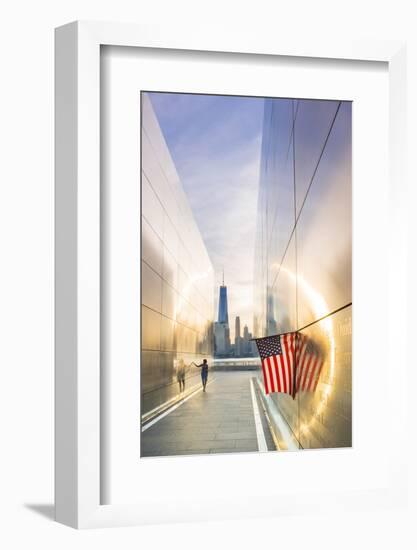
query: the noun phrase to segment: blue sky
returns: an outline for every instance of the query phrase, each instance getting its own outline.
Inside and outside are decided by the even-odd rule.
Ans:
[[[223,266],[229,298],[229,321],[233,333],[235,316],[240,314],[242,327],[246,323],[252,331],[253,319],[253,296],[254,244],[256,225],[256,214],[263,111],[263,99],[220,96],[159,93],[151,93],[150,97],[177,170],[214,266],[216,285],[220,285]]]

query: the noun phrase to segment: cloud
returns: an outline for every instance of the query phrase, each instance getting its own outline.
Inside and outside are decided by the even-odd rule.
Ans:
[[[150,96],[162,130],[214,267],[217,285],[221,282],[221,273],[224,268],[229,300],[229,318],[233,334],[235,315],[241,316],[241,325],[248,324],[252,330],[253,318],[253,282],[255,233],[263,109],[263,100],[258,98],[236,98],[232,97],[158,93]]]

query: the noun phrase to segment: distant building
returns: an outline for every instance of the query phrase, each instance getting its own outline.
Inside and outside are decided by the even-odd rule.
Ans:
[[[235,356],[240,357],[242,351],[241,346],[240,325],[240,317],[236,315],[235,322]]]
[[[247,325],[244,325],[243,336],[241,347],[242,356],[247,357],[252,357],[257,356],[257,350],[256,345],[254,341],[252,341],[253,336],[249,329]]]
[[[215,322],[214,327],[215,355],[221,356],[225,356],[230,354],[230,332],[229,328],[227,324],[223,323]]]
[[[224,283],[224,277],[219,289],[219,297],[218,318],[214,325],[214,355],[219,358],[236,357],[257,357],[257,352],[255,343],[251,341],[252,335],[247,325],[244,326],[243,335],[241,333],[241,325],[240,316],[235,316],[235,333],[234,342],[232,343],[230,337],[230,331],[228,315],[228,310],[227,287]]]
[[[226,353],[230,353],[230,348],[231,344],[230,337],[230,330],[228,325],[226,325],[225,330],[226,349]]]
[[[214,339],[215,355],[220,356],[227,356],[231,353],[230,330],[228,322],[228,311],[227,288],[224,283],[224,274],[223,277],[223,281],[219,291],[219,297],[218,320],[214,324]]]
[[[268,288],[267,299],[267,335],[272,335],[277,334],[277,323],[275,318],[274,297],[273,292],[272,294],[272,289]]]
[[[218,323],[222,323],[227,324],[229,323],[228,316],[228,309],[227,292],[227,288],[224,284],[224,280],[223,283],[220,287],[219,300],[218,319]]]
[[[245,325],[244,328],[243,332],[242,349],[242,355],[247,356],[251,355],[251,344],[250,339],[252,338],[252,334],[250,333],[247,325]]]

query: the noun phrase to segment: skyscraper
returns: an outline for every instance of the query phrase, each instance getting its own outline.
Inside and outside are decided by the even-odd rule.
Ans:
[[[224,283],[224,272],[223,277],[222,285],[220,286],[219,297],[218,320],[215,324],[214,328],[215,342],[215,354],[219,356],[224,356],[230,354],[230,333],[228,321],[228,311],[227,292],[227,288]]]
[[[240,317],[236,315],[235,324],[235,355],[240,357],[241,353],[241,346],[240,325]]]
[[[228,311],[227,292],[227,288],[224,284],[224,280],[223,279],[223,283],[220,287],[219,299],[218,320],[219,323],[224,323],[228,324]]]
[[[248,335],[250,335],[249,330],[247,325],[245,325],[244,328],[243,333],[242,350],[242,354],[246,356],[250,354],[250,343],[249,338],[252,337]]]
[[[243,331],[243,337],[241,340],[241,352],[242,356],[246,357],[257,356],[257,350],[255,342],[251,341],[252,337],[252,333],[248,331],[250,330],[246,324]]]
[[[272,292],[272,289],[268,288],[267,297],[267,335],[273,335],[277,333],[277,323],[275,319],[274,296]]]

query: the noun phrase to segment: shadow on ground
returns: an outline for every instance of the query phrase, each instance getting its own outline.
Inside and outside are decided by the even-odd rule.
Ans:
[[[27,502],[24,506],[28,509],[52,521],[55,521],[55,508],[53,504],[27,504]]]

